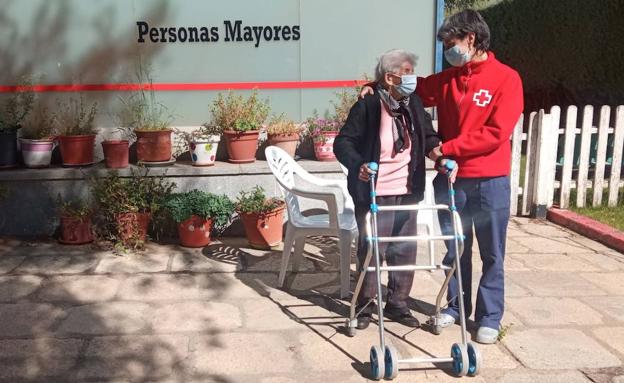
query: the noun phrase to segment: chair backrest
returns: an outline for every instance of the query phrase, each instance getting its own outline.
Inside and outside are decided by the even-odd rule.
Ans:
[[[288,213],[290,218],[299,217],[302,215],[297,197],[290,190],[295,187],[295,173],[300,167],[289,154],[280,148],[273,146],[268,146],[265,150],[265,154],[269,168],[275,177],[279,185],[287,205]]]

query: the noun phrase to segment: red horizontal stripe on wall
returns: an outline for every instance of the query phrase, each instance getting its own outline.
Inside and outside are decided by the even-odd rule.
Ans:
[[[240,82],[218,83],[164,83],[150,84],[130,83],[108,84],[58,84],[26,86],[0,86],[0,93],[10,93],[29,90],[36,92],[72,92],[95,91],[137,91],[142,89],[146,90],[165,91],[204,91],[227,90],[276,89],[301,89],[324,88],[355,87],[354,86],[366,84],[369,81],[363,80],[333,80],[329,81],[291,81],[269,82]]]

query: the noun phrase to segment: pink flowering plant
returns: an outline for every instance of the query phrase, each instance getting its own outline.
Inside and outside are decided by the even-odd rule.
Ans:
[[[325,118],[320,118],[315,111],[314,115],[306,120],[308,131],[310,135],[314,142],[325,142],[327,138],[325,134],[328,132],[338,132],[342,125],[337,121],[333,119],[326,116]]]
[[[309,134],[315,142],[320,142],[324,143],[327,139],[325,134],[328,132],[338,132],[345,123],[351,108],[357,101],[360,87],[357,87],[353,89],[344,89],[341,91],[336,93],[336,100],[332,100],[331,103],[334,109],[333,114],[326,111],[324,118],[319,118],[318,113],[314,111],[313,116],[307,119],[306,122]]]

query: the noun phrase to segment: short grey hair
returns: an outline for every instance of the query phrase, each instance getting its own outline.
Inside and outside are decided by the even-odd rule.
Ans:
[[[386,73],[398,73],[403,63],[407,61],[413,66],[415,67],[417,62],[418,57],[414,54],[401,49],[393,49],[386,52],[380,57],[375,70],[375,81],[381,81]]]

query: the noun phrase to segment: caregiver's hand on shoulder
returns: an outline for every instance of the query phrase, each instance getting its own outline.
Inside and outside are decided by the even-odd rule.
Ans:
[[[363,98],[368,94],[374,94],[374,91],[372,87],[365,85],[361,90],[359,94],[359,98]]]

